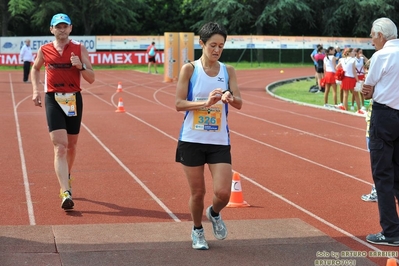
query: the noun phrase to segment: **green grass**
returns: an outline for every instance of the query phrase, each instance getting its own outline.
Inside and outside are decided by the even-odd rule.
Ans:
[[[324,104],[324,93],[309,93],[310,86],[315,85],[314,77],[313,79],[307,80],[295,81],[276,87],[273,91],[274,94],[281,97],[297,101],[316,105],[320,105],[320,106]],[[332,92],[330,92],[329,97],[329,103],[333,103],[332,98]]]
[[[306,80],[295,81],[276,87],[272,92],[277,96],[296,101],[304,103],[322,106],[324,105],[324,93],[313,93],[309,92],[310,87],[316,83],[313,77],[312,79]],[[328,104],[334,104],[333,100],[332,91],[331,87],[328,99]],[[365,99],[364,103],[366,108],[368,107],[369,101]],[[339,90],[337,87],[337,98],[339,103]],[[351,105],[352,97],[351,95],[349,98],[349,106]],[[353,104],[356,106],[356,103]]]

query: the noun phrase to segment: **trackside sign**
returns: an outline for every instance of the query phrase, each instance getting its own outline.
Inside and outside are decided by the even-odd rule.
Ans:
[[[145,51],[139,51],[137,52],[97,52],[89,53],[89,58],[93,66],[94,65],[116,65],[121,64],[126,65],[133,64],[131,65],[144,64],[148,64],[148,56]],[[2,65],[15,66],[23,64],[19,57],[19,53],[17,54],[0,54],[0,64]],[[159,64],[164,62],[164,56],[163,52],[158,51],[156,55],[156,60]],[[34,58],[36,55],[34,53]]]

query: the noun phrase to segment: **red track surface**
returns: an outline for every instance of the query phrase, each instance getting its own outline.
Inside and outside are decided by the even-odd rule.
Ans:
[[[164,83],[162,75],[151,75],[132,71],[104,70],[96,71],[96,83],[89,85],[83,81],[84,112],[77,156],[72,175],[75,179],[73,185],[75,208],[73,212],[66,213],[60,208],[59,187],[53,168],[53,152],[46,126],[44,108],[35,107],[31,100],[31,85],[22,83],[22,70],[0,72],[1,114],[0,142],[2,149],[0,156],[1,169],[0,188],[0,225],[42,225],[187,221],[191,219],[188,209],[188,186],[180,165],[174,162],[175,149],[183,114],[175,111],[174,104],[175,83]],[[237,71],[239,85],[244,103],[241,111],[230,108],[229,116],[232,144],[233,169],[240,173],[244,199],[253,207],[245,208],[227,208],[222,212],[226,220],[254,219],[299,218],[356,251],[385,250],[396,250],[388,247],[368,245],[364,240],[366,235],[380,231],[377,204],[361,202],[360,196],[370,191],[372,182],[369,160],[365,139],[365,121],[363,117],[293,104],[274,98],[265,92],[265,87],[275,81],[295,77],[311,76],[314,68],[287,69],[281,75],[278,70],[263,70]],[[212,190],[209,172],[206,172],[208,191],[206,202],[210,205]],[[122,97],[126,113],[115,113],[120,96]],[[386,258],[369,258],[380,265],[386,263]],[[118,80],[122,82],[123,92],[116,93]]]

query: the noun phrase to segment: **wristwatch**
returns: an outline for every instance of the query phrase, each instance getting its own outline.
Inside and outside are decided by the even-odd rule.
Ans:
[[[82,68],[79,70],[82,71],[86,70],[86,66],[83,62],[82,64]]]
[[[221,93],[223,94],[227,92],[231,92],[230,93],[233,97],[233,92],[229,89],[226,90]]]

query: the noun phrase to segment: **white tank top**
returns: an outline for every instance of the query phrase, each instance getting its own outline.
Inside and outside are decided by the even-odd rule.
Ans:
[[[345,76],[354,78],[355,77],[353,71],[353,64],[355,64],[355,58],[350,57],[343,59],[343,69],[345,72]]]
[[[332,60],[334,60],[334,55],[328,55],[328,58],[327,55],[324,59],[324,63],[326,67],[326,72],[331,72],[335,73],[336,71],[333,64]]]
[[[230,145],[229,131],[227,123],[228,104],[225,104],[220,101],[213,106],[191,111],[186,111],[182,127],[179,136],[179,140],[187,142],[207,144],[224,145]],[[188,101],[206,101],[211,91],[217,88],[221,88],[223,91],[228,89],[228,83],[229,79],[227,69],[223,63],[219,62],[220,68],[218,75],[211,77],[206,74],[199,59],[194,62],[194,70],[189,83],[187,98]]]
[[[357,74],[360,75],[364,75],[364,57],[357,58],[356,56],[356,61],[355,65]]]

